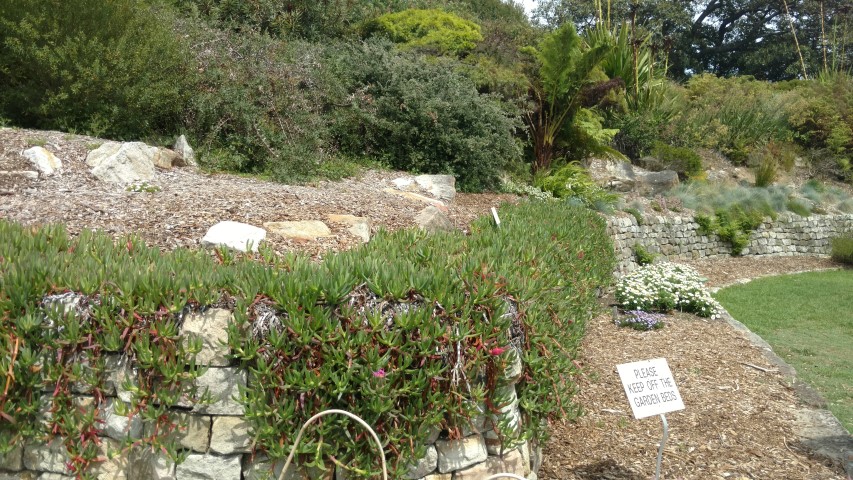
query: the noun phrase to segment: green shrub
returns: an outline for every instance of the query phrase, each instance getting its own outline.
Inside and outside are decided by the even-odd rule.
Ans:
[[[351,161],[335,152],[327,115],[334,116],[329,104],[345,94],[343,85],[326,68],[324,48],[318,45],[299,41],[285,43],[249,32],[239,35],[190,25],[186,28],[196,42],[208,44],[208,48],[196,54],[197,68],[203,72],[198,91],[193,97],[185,122],[186,128],[195,140],[202,165],[210,169],[263,175],[282,182],[301,182],[318,178],[339,178],[353,172]]]
[[[180,250],[165,254],[132,238],[114,242],[110,237],[85,231],[72,241],[61,227],[33,229],[0,221],[0,309],[7,317],[0,325],[0,367],[15,374],[7,395],[0,399],[0,452],[53,431],[64,440],[81,474],[96,462],[100,396],[89,410],[73,408],[68,386],[75,382],[103,388],[104,352],[122,352],[135,359],[137,386],[127,413],[142,417],[147,432],[174,429],[171,406],[180,395],[195,395],[191,382],[200,371],[193,359],[201,345],[178,334],[178,321],[186,312],[226,301],[234,305],[234,320],[229,326],[230,361],[252,370],[253,381],[240,393],[257,451],[281,459],[304,421],[321,410],[343,407],[370,422],[388,442],[386,449],[398,476],[408,461],[424,454],[420,440],[434,427],[454,432],[470,423],[482,402],[492,411],[508,399],[495,392],[505,385],[499,374],[520,353],[525,369],[516,389],[525,424],[519,431],[502,420],[497,423],[504,448],[528,439],[544,440],[548,419],[572,417],[579,412],[572,403],[574,356],[586,322],[597,307],[597,291],[608,283],[615,260],[603,219],[587,210],[552,202],[526,202],[500,209],[500,230],[486,217],[474,223],[469,234],[429,234],[418,231],[382,232],[361,249],[329,256],[321,264],[297,255],[278,256],[262,245],[258,254],[238,257],[225,250],[218,251],[219,263],[204,252]],[[348,465],[354,478],[370,477],[378,470],[374,448],[354,435],[352,421],[332,418],[316,427],[320,435],[304,438],[296,460],[314,465]],[[47,294],[60,293],[78,300],[78,315],[65,315],[43,303]],[[39,422],[42,391],[47,386],[63,385],[51,399],[54,414],[47,424]],[[179,445],[154,434],[143,448],[164,449],[180,461]]]
[[[385,14],[372,21],[367,28],[368,32],[387,35],[393,42],[402,44],[406,47],[423,49],[440,54],[462,55],[474,49],[483,38],[481,34],[479,25],[461,18],[454,14],[436,9],[408,9],[400,12]]]
[[[331,124],[341,152],[357,157],[374,158],[391,167],[416,172],[455,175],[463,192],[499,189],[501,172],[511,165],[521,163],[521,147],[514,135],[521,126],[515,110],[495,97],[478,93],[472,81],[451,67],[456,64],[430,60],[413,52],[398,52],[388,41],[374,41],[343,47],[337,52],[335,71],[338,77],[345,79],[352,108],[340,112]]]
[[[171,27],[173,21],[167,10],[147,7],[145,3],[128,0],[97,2],[82,0],[55,1],[49,0],[22,0],[7,3],[0,11],[0,114],[19,126],[82,132],[97,136],[137,139],[151,135],[174,133],[191,92],[194,71],[184,60],[184,47]]]
[[[637,225],[644,225],[645,221],[643,214],[638,208],[634,207],[624,208],[623,211],[631,215],[635,218]]]
[[[653,263],[656,256],[655,254],[648,251],[643,246],[639,244],[635,244],[632,249],[634,254],[634,258],[639,265],[645,265]]]
[[[832,239],[832,250],[831,256],[834,261],[849,265],[853,265],[853,236],[847,236],[837,237]]]
[[[652,154],[660,163],[655,170],[672,170],[678,173],[679,177],[683,180],[701,175],[703,171],[702,159],[696,152],[689,148],[683,147],[677,147],[658,142],[656,142]]]
[[[618,195],[609,192],[595,183],[584,168],[574,161],[560,168],[547,176],[539,177],[535,182],[536,186],[558,198],[573,199],[590,208],[600,208],[604,206],[613,206],[618,199]]]
[[[762,145],[773,139],[786,140],[792,136],[785,113],[786,100],[772,88],[770,83],[756,81],[750,77],[719,78],[709,74],[693,76],[688,83],[685,94],[688,102],[681,115],[674,119],[664,138],[667,143],[695,148],[700,147],[717,149],[739,164],[745,163],[751,150],[757,145]]]

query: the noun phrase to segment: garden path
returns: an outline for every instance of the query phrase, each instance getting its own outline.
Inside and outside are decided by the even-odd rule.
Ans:
[[[585,413],[578,421],[554,424],[552,438],[545,448],[545,459],[539,479],[614,479],[635,480],[653,478],[655,458],[662,431],[658,417],[634,420],[615,368],[617,364],[660,357],[666,357],[686,406],[685,410],[667,415],[671,431],[664,455],[662,478],[679,479],[848,479],[840,464],[814,454],[815,445],[802,436],[814,435],[812,429],[833,421],[820,409],[809,405],[798,388],[792,387],[785,366],[771,360],[748,333],[723,320],[707,320],[687,314],[670,315],[665,329],[647,332],[615,327],[609,314],[599,315],[589,323],[580,354],[581,373],[577,398]],[[691,262],[714,288],[761,276],[836,267],[829,258],[822,257],[725,258]],[[852,438],[841,431],[830,432],[838,442],[849,444]]]

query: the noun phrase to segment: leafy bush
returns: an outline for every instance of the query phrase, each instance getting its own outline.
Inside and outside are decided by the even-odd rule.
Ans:
[[[462,55],[469,52],[475,48],[478,42],[483,40],[479,25],[450,13],[436,9],[408,9],[401,12],[385,14],[372,21],[367,28],[369,33],[386,34],[393,42],[402,44],[406,47],[423,49],[440,54]]]
[[[717,318],[722,312],[722,308],[712,297],[703,284],[703,280],[695,270],[688,266],[665,262],[641,267],[625,276],[617,283],[615,295],[617,301],[622,308],[628,310],[641,310],[647,312],[665,312],[676,310],[692,313],[704,317]]]
[[[423,173],[455,175],[463,191],[493,190],[499,187],[501,172],[509,166],[521,161],[521,149],[515,134],[520,125],[513,109],[492,96],[479,94],[470,79],[439,61],[429,61],[421,55],[396,51],[387,41],[370,41],[364,44],[343,47],[338,53],[334,72],[348,84],[352,109],[339,113],[332,126],[341,150],[351,155],[374,158],[394,168]]]
[[[703,173],[702,159],[696,152],[689,148],[683,147],[675,147],[660,142],[656,142],[652,154],[661,164],[655,166],[654,170],[672,170],[678,173],[682,180],[689,178],[696,177]]]
[[[274,37],[284,37],[315,38],[346,35],[358,27],[363,21],[385,12],[390,8],[403,8],[402,2],[395,0],[363,2],[356,2],[344,0],[332,0],[321,2],[305,0],[291,0],[284,2],[277,0],[166,0],[189,14],[198,15],[206,19],[214,26],[246,33],[255,32]]]
[[[359,250],[328,256],[322,264],[294,255],[279,257],[262,245],[257,255],[237,257],[222,249],[219,264],[203,252],[180,250],[165,254],[132,238],[114,243],[108,236],[84,232],[72,241],[59,226],[31,229],[0,221],[0,308],[8,317],[0,326],[0,368],[15,373],[7,395],[0,400],[0,445],[4,450],[54,431],[79,458],[79,473],[96,462],[100,396],[95,394],[92,410],[77,411],[65,386],[51,399],[55,413],[47,425],[39,421],[40,398],[45,385],[69,385],[77,381],[102,389],[104,352],[123,352],[136,359],[138,387],[128,414],[139,415],[149,424],[172,430],[170,407],[181,394],[193,395],[191,380],[200,372],[193,359],[201,345],[178,335],[179,317],[191,310],[223,302],[233,304],[235,320],[229,327],[230,360],[250,369],[255,379],[240,393],[258,450],[281,459],[304,421],[322,409],[345,408],[368,420],[388,441],[385,454],[392,455],[399,475],[409,460],[422,456],[422,446],[412,448],[435,426],[456,437],[484,403],[490,412],[508,400],[497,393],[504,385],[499,374],[517,354],[524,360],[524,374],[516,387],[525,424],[520,430],[497,418],[504,447],[529,439],[545,439],[547,419],[578,414],[571,402],[576,368],[572,361],[587,319],[597,307],[597,290],[609,281],[615,259],[602,218],[586,210],[552,202],[527,202],[501,209],[502,227],[496,230],[488,217],[473,224],[471,235],[426,233],[417,231],[383,232]],[[333,419],[316,427],[322,436],[304,439],[297,454],[302,465],[350,465],[356,478],[369,477],[379,469],[372,447],[357,439],[352,421]],[[56,291],[79,300],[76,316],[41,306]],[[144,447],[163,448],[178,457],[177,445],[154,435]]]
[[[761,225],[764,217],[760,211],[754,210],[745,210],[737,205],[727,209],[720,209],[716,211],[715,216],[711,217],[700,214],[696,215],[696,220],[700,227],[700,232],[704,234],[714,233],[719,236],[721,240],[728,242],[731,246],[733,255],[739,255],[746,247],[750,240],[751,233]]]
[[[184,62],[183,47],[170,27],[173,20],[166,10],[146,7],[145,3],[128,0],[97,2],[82,0],[55,1],[49,0],[21,0],[7,3],[0,11],[0,117],[6,117],[17,125],[34,128],[84,132],[90,135],[136,139],[149,135],[174,134],[193,83],[193,70]]]
[[[645,221],[643,214],[638,207],[629,207],[622,210],[631,215],[635,218],[637,225],[644,225]]]
[[[785,99],[773,91],[769,83],[756,81],[749,77],[720,78],[707,74],[693,76],[688,83],[685,94],[689,102],[681,115],[675,119],[663,137],[667,143],[695,148],[700,147],[718,149],[736,163],[744,164],[750,152],[756,145],[762,145],[771,140],[786,140],[792,136],[785,113]]]
[[[831,256],[834,261],[849,265],[853,265],[853,236],[847,236],[837,237],[832,239],[831,248],[832,246]]]
[[[598,208],[604,205],[612,206],[618,199],[618,195],[612,193],[596,184],[585,169],[574,161],[560,168],[555,172],[543,177],[538,178],[535,183],[537,187],[552,194],[558,198],[575,199],[587,207]]]
[[[632,249],[633,249],[634,257],[636,261],[639,265],[647,265],[653,263],[656,256],[655,254],[648,251],[643,246],[639,244],[635,244]]]
[[[339,80],[328,74],[323,49],[317,45],[298,41],[284,43],[247,32],[241,35],[188,25],[187,30],[197,42],[209,46],[196,52],[197,68],[203,72],[198,91],[193,99],[184,124],[196,142],[201,164],[210,169],[265,175],[276,180],[288,182],[306,181],[317,177],[338,178],[354,173],[355,167],[347,159],[335,154],[327,118],[329,104],[345,94]]]

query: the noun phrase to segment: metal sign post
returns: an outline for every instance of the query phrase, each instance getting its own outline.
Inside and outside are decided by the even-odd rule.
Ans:
[[[665,414],[671,412],[681,410],[685,408],[672,374],[665,358],[661,358],[616,365],[625,392],[635,418],[640,419],[659,414],[663,425],[663,435],[656,460],[655,480],[659,480],[663,454],[668,435],[668,424]]]
[[[660,480],[660,474],[662,461],[662,457],[665,446],[668,436],[668,423],[664,414],[660,414],[663,426],[663,436],[660,445],[657,457],[655,476],[655,480]]]

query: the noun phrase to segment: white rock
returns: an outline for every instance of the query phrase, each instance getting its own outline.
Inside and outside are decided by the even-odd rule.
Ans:
[[[28,149],[23,152],[23,154],[43,176],[49,176],[61,173],[62,163],[54,154],[42,147],[37,146]]]
[[[181,134],[175,143],[173,148],[181,157],[183,164],[178,166],[197,166],[195,152],[189,144],[185,136]]]
[[[212,480],[239,479],[241,475],[240,455],[227,456],[223,457],[212,455],[208,455],[190,454],[183,463],[177,466],[176,473],[177,480]]]
[[[213,247],[222,246],[244,252],[251,246],[251,251],[256,252],[260,243],[266,238],[266,232],[264,229],[243,223],[230,221],[224,221],[218,223],[210,228],[200,242],[204,246]]]
[[[308,240],[313,240],[319,237],[331,236],[331,231],[326,224],[320,221],[312,220],[307,221],[295,221],[267,222],[263,225],[271,232],[288,238]]]
[[[215,453],[221,454],[242,453],[248,453],[250,449],[252,437],[249,433],[249,425],[243,418],[239,417],[224,416],[222,417],[214,417],[212,426],[210,442],[210,450]]]
[[[159,450],[154,452],[149,448],[132,449],[128,457],[127,479],[175,480],[175,463],[171,460]]]
[[[38,179],[39,173],[36,171],[0,171],[0,177],[19,177],[33,180]]]
[[[92,168],[91,173],[101,181],[116,183],[128,183],[151,180],[154,176],[155,170],[155,160],[158,155],[158,148],[147,145],[141,142],[128,142],[124,143],[112,142],[106,142],[98,148],[90,152],[87,157],[86,162]]]
[[[414,179],[401,177],[391,180],[392,184],[399,189],[406,190],[410,188],[414,183]]]
[[[476,435],[455,440],[438,440],[435,445],[438,453],[438,469],[440,473],[445,473],[462,469],[481,462],[485,461],[488,455],[483,438],[479,435]]]
[[[202,349],[197,355],[196,360],[197,364],[209,366],[228,366],[229,362],[226,356],[230,353],[227,343],[228,337],[227,328],[232,315],[228,309],[210,309],[202,313],[192,313],[185,318],[181,331],[183,335],[192,334],[202,339]]]
[[[29,444],[25,446],[23,456],[23,462],[26,469],[30,470],[51,472],[58,473],[69,473],[66,467],[66,462],[70,461],[66,449],[60,438],[55,438],[47,444]]]

